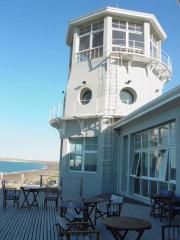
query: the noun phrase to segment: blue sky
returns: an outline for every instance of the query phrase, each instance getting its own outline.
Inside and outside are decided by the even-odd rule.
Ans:
[[[66,34],[69,20],[107,6],[117,6],[121,8],[147,12],[155,14],[168,36],[167,40],[163,45],[163,47],[173,59],[173,79],[169,82],[164,91],[168,91],[180,83],[180,48],[180,8],[177,4],[176,0],[168,0],[164,1],[160,0],[119,0],[113,1],[109,0],[93,0],[89,1],[81,0],[68,0],[64,1],[56,0],[1,0],[0,3],[0,117],[0,157],[13,157],[30,159],[49,160],[59,160],[59,136],[57,131],[48,125],[49,112],[50,108],[62,101],[63,96],[61,92],[65,89],[67,81],[69,50],[65,43]]]

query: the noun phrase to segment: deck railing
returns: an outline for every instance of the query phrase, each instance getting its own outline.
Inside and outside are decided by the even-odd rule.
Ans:
[[[54,171],[48,172],[48,171],[46,172],[41,174],[41,173],[32,172],[30,173],[10,174],[2,174],[1,172],[0,178],[1,182],[3,180],[7,180],[8,184],[8,186],[13,187],[20,188],[21,186],[28,185],[37,185],[42,186],[55,187],[59,185],[59,177],[58,172]],[[0,188],[2,187],[0,183]]]

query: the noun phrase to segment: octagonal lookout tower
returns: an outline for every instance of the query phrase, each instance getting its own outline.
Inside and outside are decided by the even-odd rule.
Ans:
[[[52,110],[50,123],[53,127],[57,128],[60,133],[61,139],[61,175],[66,176],[79,176],[83,178],[85,183],[91,182],[98,183],[94,189],[88,188],[89,192],[85,195],[89,195],[106,191],[116,184],[115,175],[116,161],[113,156],[112,151],[113,142],[116,142],[113,130],[111,126],[113,122],[127,115],[133,111],[154,99],[162,94],[163,86],[171,79],[172,67],[170,57],[163,51],[161,46],[166,37],[165,33],[155,16],[151,14],[126,10],[117,8],[108,7],[104,9],[70,21],[67,36],[67,44],[70,48],[69,73],[69,77],[61,117],[56,113],[56,109]]]

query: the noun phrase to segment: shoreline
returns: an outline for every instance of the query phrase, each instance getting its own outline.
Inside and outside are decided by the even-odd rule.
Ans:
[[[48,169],[48,166],[42,168],[41,169],[31,170],[20,171],[10,172],[0,172],[0,174],[7,175],[15,174],[19,174],[28,173],[34,172],[38,171],[36,172]]]
[[[43,184],[52,183],[53,185],[53,182],[57,182],[59,177],[59,166],[58,162],[44,162],[46,165],[47,166],[37,170],[24,171],[20,172],[3,173],[2,176],[0,172],[0,180],[6,180],[14,187],[19,188],[23,185],[21,184],[36,184],[36,185],[40,183],[40,178],[42,175],[43,183]]]

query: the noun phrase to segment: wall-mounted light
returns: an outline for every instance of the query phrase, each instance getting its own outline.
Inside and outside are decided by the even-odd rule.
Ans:
[[[125,82],[125,84],[129,84],[133,81],[129,80]]]
[[[159,89],[157,89],[156,88],[155,93],[158,93],[159,91]]]

